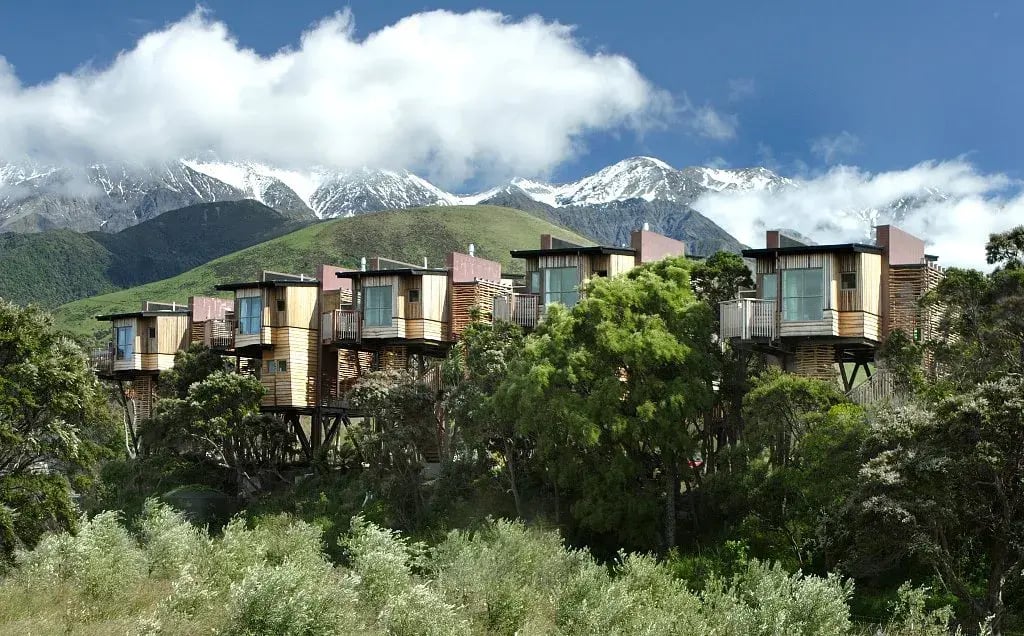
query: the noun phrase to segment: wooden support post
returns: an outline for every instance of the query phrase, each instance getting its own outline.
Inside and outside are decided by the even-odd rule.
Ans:
[[[342,415],[334,415],[332,423],[328,429],[323,444],[325,446],[329,446],[332,444],[340,426]]]
[[[297,438],[298,438],[304,454],[307,460],[312,459],[312,449],[308,438],[303,430],[297,413],[291,413],[286,416],[286,421],[290,423]]]

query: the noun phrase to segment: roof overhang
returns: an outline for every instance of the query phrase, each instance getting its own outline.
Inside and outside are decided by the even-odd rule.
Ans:
[[[128,312],[96,316],[97,321],[110,321],[119,319],[134,318],[142,318],[168,316],[188,316],[191,312],[187,307],[181,310],[155,311],[146,311]]]
[[[350,279],[355,279],[367,276],[386,276],[391,275],[402,276],[449,275],[449,270],[440,268],[400,268],[398,269],[389,269],[362,271],[363,270],[353,271],[336,272],[337,278]]]
[[[260,281],[237,283],[232,283],[216,285],[214,289],[225,291],[233,291],[241,289],[264,288],[291,287],[316,287],[320,284],[318,280],[278,280]]]
[[[631,248],[604,246],[586,246],[582,247],[571,247],[544,249],[526,250],[516,250],[510,251],[511,256],[515,258],[529,258],[543,256],[553,256],[578,254],[591,255],[607,255],[611,254],[622,255],[636,255],[637,251]]]
[[[773,248],[748,249],[742,250],[742,255],[746,257],[753,257],[777,255],[823,253],[860,253],[883,254],[885,249],[875,245],[850,243],[848,244],[820,245],[807,245]]]

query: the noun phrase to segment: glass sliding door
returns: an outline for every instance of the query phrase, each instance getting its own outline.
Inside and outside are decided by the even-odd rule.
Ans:
[[[369,286],[363,288],[364,301],[363,318],[365,326],[390,326],[393,320],[392,305],[392,285],[385,286]]]
[[[825,288],[822,268],[782,270],[782,317],[784,321],[815,321],[822,320],[824,306],[824,292]]]
[[[238,329],[239,334],[246,335],[259,334],[262,327],[262,299],[259,295],[254,297],[245,297],[239,298],[239,306]]]
[[[544,269],[545,287],[544,299],[545,305],[557,302],[569,307],[575,306],[579,299],[578,285],[579,287],[578,272],[577,267],[567,267],[563,268],[550,268]]]

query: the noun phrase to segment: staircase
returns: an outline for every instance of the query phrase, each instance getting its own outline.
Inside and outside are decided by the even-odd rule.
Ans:
[[[902,401],[904,396],[896,390],[894,379],[891,372],[879,366],[869,379],[847,392],[847,397],[853,402],[862,406],[866,406],[883,402],[895,402]]]

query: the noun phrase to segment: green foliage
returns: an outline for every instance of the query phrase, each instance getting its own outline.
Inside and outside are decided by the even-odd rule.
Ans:
[[[201,343],[191,343],[186,349],[176,352],[173,367],[161,373],[160,378],[160,388],[162,393],[168,397],[187,398],[189,389],[192,385],[205,380],[215,372],[228,370],[225,357],[214,352]]]
[[[598,564],[586,552],[564,548],[557,534],[511,522],[491,522],[475,533],[453,532],[431,550],[356,516],[343,542],[347,563],[333,568],[324,557],[318,529],[284,516],[269,517],[249,526],[237,519],[228,525],[221,536],[214,539],[162,505],[148,503],[137,536],[126,531],[112,512],[81,523],[80,533],[48,536],[34,551],[20,555],[18,569],[0,582],[0,630],[26,633],[293,634],[574,634],[669,634],[690,633],[831,636],[853,633],[847,602],[852,584],[833,576],[826,578],[794,574],[758,561],[743,563],[733,574],[704,580],[701,592],[691,592],[667,567],[649,556],[621,554],[609,568]],[[906,590],[889,633],[905,636],[936,636],[948,615],[925,613],[921,591]]]
[[[80,338],[92,338],[100,328],[93,317],[105,313],[136,310],[146,300],[185,302],[189,295],[219,295],[215,285],[252,279],[262,270],[312,273],[318,265],[328,263],[357,268],[360,257],[379,254],[409,262],[420,262],[426,256],[434,263],[441,263],[449,251],[463,251],[473,242],[478,256],[501,262],[504,271],[520,272],[523,264],[510,258],[509,251],[533,243],[538,235],[545,233],[580,244],[590,244],[585,238],[522,211],[489,206],[452,206],[409,209],[362,215],[319,223],[246,248],[231,252],[212,260],[206,258],[193,264],[194,268],[172,277],[123,290],[69,303],[56,310],[57,325]],[[235,235],[238,229],[232,225],[231,231],[211,232],[218,235]]]
[[[108,449],[114,445],[117,431],[102,392],[81,349],[54,330],[50,317],[35,307],[21,308],[0,300],[0,508],[7,510],[0,517],[0,564],[7,560],[16,546],[33,543],[44,530],[71,526],[69,478],[81,489],[86,489],[99,460],[111,453]],[[51,468],[57,474],[47,475]]]
[[[1024,506],[1024,431],[1020,424],[1024,417],[1024,381],[1018,376],[1008,376],[998,381],[985,383],[964,394],[943,399],[930,408],[916,404],[880,413],[868,443],[872,456],[860,472],[860,486],[850,499],[852,544],[858,548],[847,560],[853,572],[887,554],[913,556],[929,564],[937,573],[943,585],[956,595],[979,621],[992,616],[992,627],[998,632],[1006,617],[1005,593],[1020,579],[1024,563],[1024,521],[1018,511]]]
[[[719,251],[704,260],[697,262],[692,268],[691,278],[695,294],[710,305],[717,320],[719,303],[737,297],[739,290],[753,288],[754,283],[751,277],[751,272],[740,255],[730,252]]]
[[[498,391],[498,408],[516,416],[519,434],[535,441],[537,457],[558,486],[572,495],[572,515],[584,527],[600,533],[610,533],[630,547],[670,547],[675,544],[675,504],[679,488],[679,476],[697,447],[691,424],[712,404],[712,313],[692,293],[690,275],[692,263],[682,258],[670,258],[634,269],[624,276],[589,282],[586,297],[570,311],[553,306],[535,334],[528,339],[522,356]]]

